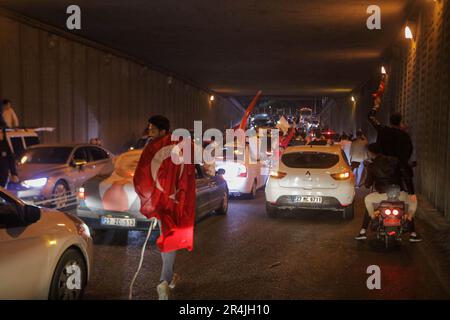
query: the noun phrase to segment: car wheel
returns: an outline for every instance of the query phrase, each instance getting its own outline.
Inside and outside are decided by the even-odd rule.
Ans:
[[[66,206],[68,201],[68,197],[69,189],[67,185],[64,181],[58,181],[55,185],[52,196],[55,199],[54,204],[55,205],[57,209],[62,208]]]
[[[81,253],[75,249],[69,249],[63,254],[58,263],[55,271],[53,275],[50,289],[49,298],[51,300],[79,300],[83,295],[87,281],[87,266]]]
[[[225,192],[223,196],[223,199],[221,207],[216,211],[218,214],[222,215],[226,215],[228,210],[228,192]]]
[[[355,202],[353,201],[350,205],[344,208],[343,215],[343,219],[348,220],[350,220],[354,218],[354,212]]]
[[[277,218],[278,214],[278,209],[275,207],[269,204],[269,202],[266,202],[266,215],[270,218]]]

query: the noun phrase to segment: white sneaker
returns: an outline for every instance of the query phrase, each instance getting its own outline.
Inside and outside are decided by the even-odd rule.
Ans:
[[[168,300],[169,298],[170,289],[168,284],[167,281],[162,281],[157,287],[158,296],[158,300]]]
[[[175,273],[174,272],[172,280],[169,285],[170,290],[175,288],[177,283],[180,279],[180,278],[179,274]]]

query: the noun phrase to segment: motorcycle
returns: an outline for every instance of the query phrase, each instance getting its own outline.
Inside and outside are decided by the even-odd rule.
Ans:
[[[386,250],[396,242],[401,240],[401,234],[408,232],[407,206],[404,201],[399,200],[400,192],[400,187],[393,184],[387,191],[387,195],[388,199],[380,202],[375,212],[376,217],[372,222],[372,228],[376,233],[377,239],[385,241]]]

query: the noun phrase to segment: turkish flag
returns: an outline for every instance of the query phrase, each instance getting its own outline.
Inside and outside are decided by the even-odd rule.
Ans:
[[[144,149],[135,172],[134,179],[135,190],[141,200],[141,213],[149,218],[154,217],[161,221],[161,233],[157,243],[162,253],[185,248],[191,251],[193,247],[193,234],[195,218],[195,192],[196,188],[195,179],[195,169],[194,164],[180,163],[174,163],[170,157],[177,142],[171,141],[171,133],[150,142]]]

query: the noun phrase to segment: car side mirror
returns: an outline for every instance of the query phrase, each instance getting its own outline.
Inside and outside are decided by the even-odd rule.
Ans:
[[[16,206],[9,206],[3,209],[0,215],[0,227],[13,228],[18,228],[27,226],[38,221],[41,216],[40,209],[37,207],[29,205],[25,205],[24,207]]]
[[[87,161],[83,159],[74,159],[72,162],[73,166],[76,167],[80,168],[86,165],[87,163]]]
[[[23,209],[23,220],[26,226],[34,223],[40,220],[41,216],[41,212],[39,208],[35,206],[31,205],[25,205],[25,207]]]
[[[216,171],[216,175],[225,175],[225,169],[221,168]]]

